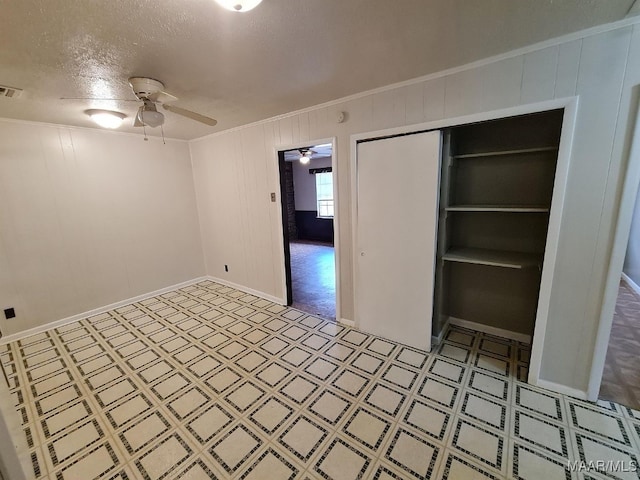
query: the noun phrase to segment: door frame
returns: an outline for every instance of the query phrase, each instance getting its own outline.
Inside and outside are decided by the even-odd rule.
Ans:
[[[636,200],[639,191],[640,173],[640,86],[635,86],[632,90],[629,117],[628,132],[625,136],[623,150],[623,162],[620,169],[621,176],[624,180],[620,195],[614,233],[602,300],[602,305],[597,330],[587,391],[587,400],[592,401],[598,400],[606,359],[619,287],[632,223]]]
[[[540,374],[549,309],[560,236],[560,230],[573,143],[579,100],[578,95],[553,100],[462,116],[443,119],[417,124],[351,135],[350,140],[351,205],[352,221],[352,252],[356,252],[358,243],[357,232],[357,144],[364,141],[441,129],[479,122],[558,109],[564,109],[561,137],[558,154],[549,222],[534,332],[531,347],[528,382],[533,385],[542,387],[581,398],[586,398],[586,393],[541,379]],[[357,291],[358,287],[356,279],[357,259],[354,253],[352,257],[354,318],[358,318],[357,309]]]
[[[282,284],[283,303],[287,305],[290,298],[291,288],[289,242],[288,227],[285,223],[285,203],[282,165],[284,152],[315,145],[326,144],[332,144],[332,160],[334,212],[333,223],[335,292],[336,321],[351,325],[349,321],[344,321],[341,317],[340,287],[341,283],[340,279],[339,218],[338,165],[337,141],[336,136],[322,139],[302,141],[291,144],[281,144],[275,146],[274,151],[278,174],[279,188],[277,196],[279,197],[278,208],[279,222],[283,234],[278,236]]]

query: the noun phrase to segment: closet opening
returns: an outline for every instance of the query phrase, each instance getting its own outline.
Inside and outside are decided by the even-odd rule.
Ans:
[[[331,143],[308,145],[278,152],[279,162],[282,209],[287,305],[316,316],[329,319],[336,319],[336,265],[334,243],[334,221],[336,206],[334,195],[334,173],[332,167],[333,147]]]
[[[489,336],[497,349],[501,338],[519,342],[518,352],[526,352],[523,358],[511,359],[518,364],[517,373],[521,381],[527,381],[529,358],[536,318],[547,237],[564,110],[559,109],[545,112],[511,117],[452,127],[443,131],[443,154],[441,172],[434,312],[434,335],[442,340],[449,325],[482,332]]]

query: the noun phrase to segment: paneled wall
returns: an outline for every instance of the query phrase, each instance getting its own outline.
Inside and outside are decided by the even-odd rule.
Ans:
[[[640,82],[640,31],[636,25],[626,25],[606,31],[519,52],[387,90],[368,94],[190,142],[208,273],[284,299],[279,204],[269,202],[269,192],[278,192],[277,147],[308,144],[314,140],[336,137],[339,230],[341,318],[353,319],[353,249],[351,207],[350,135],[430,121],[444,121],[466,115],[578,95],[579,99],[576,126],[563,213],[557,261],[554,271],[547,329],[544,342],[541,379],[584,391],[587,386],[602,302],[625,166],[630,128],[636,107],[632,102],[632,88]],[[347,121],[339,124],[335,119],[339,111],[347,112]],[[230,273],[224,273],[223,264],[230,264]]]
[[[0,292],[1,308],[14,307],[18,316],[6,321],[0,311],[0,328],[5,335],[22,331],[204,275],[204,266],[188,143],[168,140],[166,144],[154,137],[145,142],[142,137],[95,130],[48,126],[0,120]]]

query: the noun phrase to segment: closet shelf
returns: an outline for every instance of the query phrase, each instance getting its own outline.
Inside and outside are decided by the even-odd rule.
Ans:
[[[457,159],[464,159],[477,158],[490,157],[510,155],[521,155],[534,153],[549,152],[553,152],[559,149],[556,147],[541,147],[537,148],[520,149],[510,150],[504,150],[484,152],[464,154],[457,155],[453,155],[452,158]]]
[[[452,248],[443,255],[442,259],[446,261],[475,264],[482,265],[516,269],[521,269],[540,266],[541,262],[540,256],[535,254],[474,248]]]
[[[457,212],[501,212],[524,213],[548,213],[550,209],[548,206],[540,205],[491,205],[488,204],[484,205],[451,205],[445,208],[446,211]]]

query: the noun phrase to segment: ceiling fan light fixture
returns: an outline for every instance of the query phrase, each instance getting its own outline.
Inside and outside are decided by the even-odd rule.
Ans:
[[[100,126],[104,128],[113,129],[119,128],[121,126],[126,115],[119,112],[106,110],[93,109],[85,111],[89,115],[94,122]]]
[[[137,115],[138,120],[145,125],[154,128],[159,126],[164,123],[164,115],[156,110],[144,107],[140,109]]]
[[[262,0],[215,0],[219,5],[228,10],[238,12],[246,12],[253,9],[260,4]]]
[[[313,153],[310,149],[306,148],[302,148],[300,149],[299,150],[300,154],[300,158],[299,159],[300,163],[304,165],[308,164],[311,159],[311,157]]]

